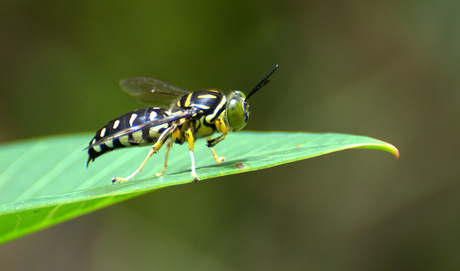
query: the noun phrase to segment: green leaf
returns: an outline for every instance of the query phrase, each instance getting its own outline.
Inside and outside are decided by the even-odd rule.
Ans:
[[[86,169],[87,155],[85,149],[93,134],[50,137],[0,145],[0,243],[2,243],[101,208],[159,188],[191,182],[190,167],[190,159],[187,146],[175,146],[170,154],[166,174],[160,177],[153,177],[155,172],[160,171],[164,158],[162,152],[153,157],[136,180],[121,184],[111,184],[111,178],[117,176],[126,176],[136,169],[148,153],[149,148],[135,148],[118,150],[100,157]],[[357,148],[383,149],[398,157],[398,150],[390,144],[368,137],[340,134],[285,133],[277,132],[263,133],[255,132],[242,132],[229,136],[215,148],[219,155],[223,156],[228,160],[218,165],[202,140],[196,144],[195,155],[197,163],[197,174],[201,180],[262,169],[342,150]]]

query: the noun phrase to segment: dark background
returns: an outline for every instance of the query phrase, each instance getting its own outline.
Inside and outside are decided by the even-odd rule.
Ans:
[[[250,90],[277,62],[280,66],[270,84],[251,99],[251,118],[246,130],[278,131],[340,132],[371,136],[393,143],[402,152],[399,160],[382,151],[362,150],[347,151],[265,170],[160,190],[73,220],[12,242],[0,247],[1,270],[366,270],[458,270],[460,263],[459,117],[460,113],[460,3],[453,1],[357,1],[345,1],[120,1],[3,1],[0,8],[0,142],[35,137],[97,130],[109,120],[142,106],[118,88],[118,79],[133,76],[151,76],[190,90],[209,88]]]

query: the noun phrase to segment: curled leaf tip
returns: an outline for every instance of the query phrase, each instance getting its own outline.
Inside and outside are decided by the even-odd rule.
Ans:
[[[398,159],[400,158],[400,154],[398,149],[394,146],[390,144],[389,145],[389,146],[393,155]]]

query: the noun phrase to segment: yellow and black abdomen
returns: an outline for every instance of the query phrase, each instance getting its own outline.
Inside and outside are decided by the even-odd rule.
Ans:
[[[198,111],[198,112],[193,121],[188,125],[193,125],[197,138],[211,135],[217,131],[215,123],[216,120],[225,109],[226,103],[226,98],[222,92],[212,89],[207,90],[202,90],[190,93],[190,94],[182,96],[176,103],[171,110],[172,113],[179,111],[194,109]]]
[[[161,108],[144,108],[130,112],[108,122],[105,126],[100,129],[89,143],[88,152],[89,155],[88,162],[93,161],[99,156],[114,149],[135,146],[148,144],[156,141],[164,130],[169,127],[168,123],[155,126],[155,122],[169,116],[168,110]],[[140,130],[135,128],[140,126],[144,125]],[[151,123],[153,125],[145,125],[147,123]],[[128,131],[125,133],[119,133],[123,131]]]

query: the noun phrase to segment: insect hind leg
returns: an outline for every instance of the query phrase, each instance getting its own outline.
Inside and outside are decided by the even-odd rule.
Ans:
[[[118,177],[116,177],[112,179],[112,183],[119,182],[121,183],[126,182],[134,178],[135,175],[141,171],[144,166],[151,156],[157,152],[157,150],[155,147],[156,143],[153,148],[152,148],[147,156],[137,170],[136,170],[131,174],[128,176],[124,178]]]
[[[165,160],[164,165],[161,171],[161,172],[155,174],[156,177],[162,176],[164,173],[166,169],[167,165],[168,158],[169,152],[172,146],[173,143],[172,138],[172,137],[167,140],[167,144],[165,152]]]
[[[133,173],[128,176],[124,178],[118,177],[116,177],[112,179],[112,183],[119,182],[121,183],[126,182],[134,178],[142,169],[151,156],[157,152],[162,146],[170,134],[176,127],[175,125],[166,129],[161,135],[150,151],[147,156],[139,167],[139,168],[134,171]],[[167,151],[169,152],[169,151],[170,146]],[[165,164],[166,166],[166,161]]]

